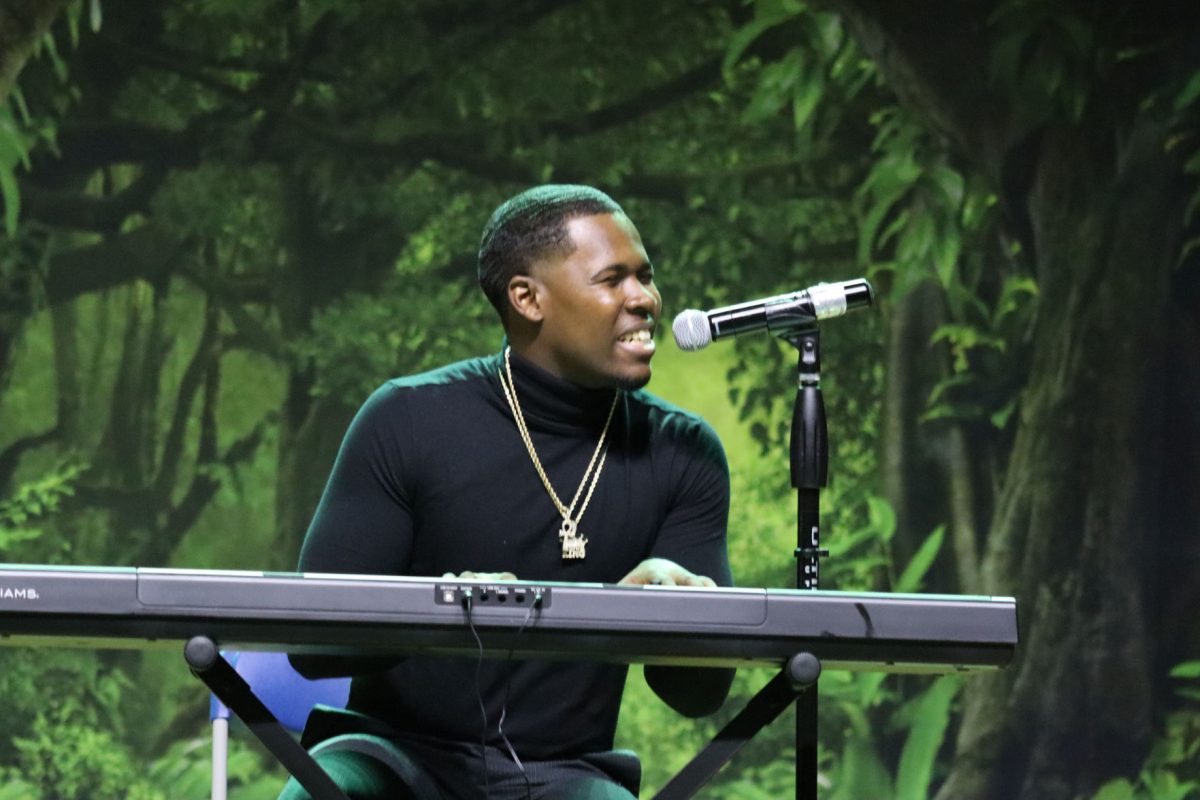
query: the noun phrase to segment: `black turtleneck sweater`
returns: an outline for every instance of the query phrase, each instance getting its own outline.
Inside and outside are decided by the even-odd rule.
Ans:
[[[564,561],[558,537],[561,518],[534,469],[500,386],[501,354],[386,383],[367,400],[351,424],[303,546],[299,568],[307,572],[441,576],[445,573],[510,571],[523,580],[615,583],[645,558],[662,557],[726,586],[731,584],[725,541],[729,496],[728,467],[716,433],[699,418],[641,391],[623,392],[613,413],[606,462],[578,530],[588,539],[586,559]],[[479,683],[493,740],[510,674],[504,731],[522,758],[555,758],[611,749],[626,667],[576,662],[485,660]],[[355,677],[349,707],[384,722],[400,733],[478,743],[480,728],[474,659],[409,658],[386,671]],[[540,460],[560,499],[569,504],[591,457],[613,400],[613,390],[585,390],[552,376],[514,353],[511,359],[518,398]],[[670,670],[670,679],[701,678],[686,690],[723,693],[728,684],[698,670]]]

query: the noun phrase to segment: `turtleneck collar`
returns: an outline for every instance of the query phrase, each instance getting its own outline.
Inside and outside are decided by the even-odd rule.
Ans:
[[[513,351],[510,355],[513,379],[515,383],[519,402],[527,424],[533,427],[556,429],[584,429],[590,432],[603,427],[613,400],[614,388],[590,389],[581,387],[554,375]],[[504,371],[504,353],[502,349],[497,359],[498,369]],[[496,391],[504,398],[497,374]]]

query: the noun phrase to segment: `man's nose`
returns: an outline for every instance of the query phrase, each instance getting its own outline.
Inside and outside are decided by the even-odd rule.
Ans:
[[[626,298],[626,307],[632,310],[648,311],[652,314],[657,314],[661,303],[661,299],[654,284],[645,284],[638,280],[627,281]]]

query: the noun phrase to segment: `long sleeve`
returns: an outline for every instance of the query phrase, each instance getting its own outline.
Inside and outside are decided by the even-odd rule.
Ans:
[[[728,465],[722,446],[715,432],[704,422],[697,420],[688,427],[688,435],[679,455],[681,468],[667,514],[651,552],[651,556],[669,559],[693,572],[710,577],[720,586],[733,585],[726,544],[730,491]],[[735,673],[733,669],[659,666],[648,666],[643,670],[647,682],[654,692],[675,711],[689,717],[705,716],[719,709],[727,695]]]
[[[409,566],[413,535],[411,493],[406,481],[406,459],[412,459],[412,449],[408,411],[401,394],[389,384],[375,392],[364,404],[350,425],[304,542],[299,561],[300,571],[358,574],[406,574]]]
[[[347,431],[322,497],[306,535],[299,561],[299,571],[313,573],[373,574],[400,575],[408,572],[413,535],[413,516],[404,471],[406,451],[410,450],[408,413],[401,397],[393,387],[385,384],[366,401]],[[303,656],[290,657],[296,669],[309,678],[376,672],[398,663],[396,657]]]

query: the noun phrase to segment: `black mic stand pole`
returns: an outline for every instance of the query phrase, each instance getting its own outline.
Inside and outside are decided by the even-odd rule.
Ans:
[[[819,582],[819,559],[829,553],[820,547],[819,501],[821,488],[827,485],[828,454],[825,409],[819,384],[820,376],[819,332],[814,321],[812,325],[782,337],[798,349],[798,384],[793,416],[790,447],[791,484],[797,491],[797,547],[793,553],[797,560],[797,588],[816,590]],[[799,695],[796,701],[796,800],[816,800],[818,781],[818,692],[815,684]]]

